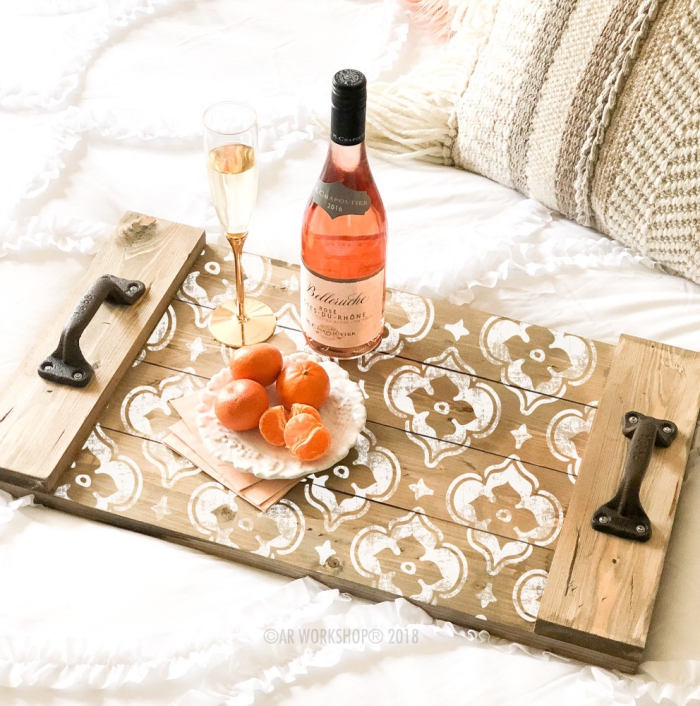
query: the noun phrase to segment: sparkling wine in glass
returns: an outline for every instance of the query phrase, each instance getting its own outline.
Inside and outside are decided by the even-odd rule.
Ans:
[[[256,152],[257,146],[257,123],[255,111],[244,104],[233,102],[222,102],[210,106],[204,113],[204,137],[209,183],[216,212],[233,252],[237,299],[225,302],[213,311],[208,328],[217,340],[234,348],[263,341],[271,336],[276,326],[276,316],[266,304],[254,299],[246,299],[241,258],[257,194],[258,172]]]

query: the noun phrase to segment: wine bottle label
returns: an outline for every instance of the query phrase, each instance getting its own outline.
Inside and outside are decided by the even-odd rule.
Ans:
[[[341,216],[352,215],[363,215],[368,211],[371,205],[370,197],[366,191],[356,191],[348,188],[340,182],[326,183],[319,179],[313,189],[312,200],[319,206],[333,219]]]
[[[340,281],[324,278],[308,270],[302,262],[300,270],[300,286],[302,330],[313,340],[323,345],[340,349],[356,348],[367,344],[382,333],[384,322],[385,276],[384,269],[365,279]]]

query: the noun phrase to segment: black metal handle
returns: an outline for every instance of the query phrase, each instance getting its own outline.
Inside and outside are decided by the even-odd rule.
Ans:
[[[79,343],[82,334],[103,302],[108,301],[119,304],[130,305],[142,297],[146,290],[145,284],[137,280],[129,280],[110,275],[103,275],[96,280],[74,309],[63,330],[57,349],[40,364],[38,374],[43,378],[56,383],[79,387],[85,387],[94,376],[93,368],[83,356]]]
[[[652,534],[651,523],[641,504],[639,495],[641,486],[655,446],[669,447],[677,435],[677,427],[672,421],[661,420],[632,411],[625,414],[622,432],[630,441],[622,479],[616,495],[608,502],[601,506],[592,516],[591,523],[594,530],[614,535],[626,539],[642,542],[648,541]]]

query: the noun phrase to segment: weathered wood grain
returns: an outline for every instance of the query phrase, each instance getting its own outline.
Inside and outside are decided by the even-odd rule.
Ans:
[[[640,660],[645,643],[674,517],[681,484],[700,406],[700,354],[623,335],[618,346],[608,378],[608,383],[598,410],[542,601],[536,629],[538,633],[630,659]],[[639,543],[596,532],[590,526],[591,517],[598,507],[612,498],[620,482],[628,445],[620,430],[623,416],[628,410],[676,422],[679,435],[669,448],[655,448],[641,491],[642,504],[652,522],[652,537],[647,543]]]
[[[270,570],[281,570],[279,564],[292,564],[301,576],[313,572],[332,584],[335,578],[431,604],[448,606],[472,616],[481,615],[531,633],[534,617],[514,610],[514,588],[524,574],[546,575],[552,553],[549,548],[529,545],[518,562],[505,563],[492,576],[479,568],[486,562],[475,541],[467,541],[468,527],[427,516],[415,500],[407,509],[367,498],[360,512],[343,514],[336,526],[328,526],[329,513],[308,502],[312,480],[301,481],[281,502],[262,513],[190,465],[182,464],[176,481],[164,490],[162,461],[168,452],[160,442],[151,441],[145,450],[139,438],[98,428],[71,468],[63,474],[57,495],[83,506],[113,513],[135,521],[156,524],[162,533],[201,538],[256,555],[256,563]],[[334,489],[335,498],[341,506],[358,496]],[[157,518],[158,505],[165,496],[168,512]],[[408,528],[391,538],[393,528],[401,525]],[[326,552],[319,552],[328,541]]]
[[[473,370],[475,375],[522,389],[534,390],[582,404],[596,404],[605,386],[605,377],[615,348],[610,345],[485,313],[481,311],[394,290],[387,290],[385,335],[379,349],[360,359],[359,366],[367,373],[375,361],[388,357],[424,362],[440,357],[451,346]],[[264,300],[278,315],[278,323],[291,331],[300,331],[298,311],[298,266],[272,259],[248,254],[245,264],[248,292],[257,296],[264,290]],[[208,245],[175,298],[210,310],[225,299],[234,297],[232,274],[229,251]],[[454,369],[453,359],[430,363]],[[515,375],[521,369],[527,377]]]
[[[554,524],[535,541],[553,546],[574,486],[568,474],[531,464],[514,453],[509,459],[474,448],[445,442],[442,447],[443,453],[434,467],[425,464],[425,449],[402,429],[374,421],[371,416],[357,446],[344,460],[328,471],[311,476],[313,484],[324,488],[378,501],[408,510],[420,506],[422,512],[443,521],[457,522],[467,527],[484,528],[484,521],[490,532],[512,539],[529,542],[518,533],[533,532],[537,526],[537,517],[509,483],[514,473],[521,478],[523,492],[557,498],[551,507]],[[204,386],[207,380],[190,373],[180,373],[143,361],[126,375],[100,417],[100,428],[106,433],[125,433],[142,440],[142,455],[154,455],[149,442],[160,442],[168,435],[170,426],[180,419],[171,403]],[[445,500],[451,493],[458,492],[459,478],[481,482],[486,488],[461,515]],[[336,500],[330,497],[320,488],[314,488],[307,499],[311,503],[327,503],[330,516],[343,516]],[[161,449],[159,454],[167,459],[168,451]],[[505,519],[497,517],[500,510]]]
[[[203,248],[205,235],[202,230],[129,212],[121,219],[114,236],[95,258],[84,277],[76,283],[44,334],[29,354],[0,399],[0,477],[19,485],[50,490],[56,479],[83,444],[101,409],[162,315],[170,300]],[[40,363],[56,348],[63,326],[79,300],[96,279],[105,274],[143,281],[150,288],[140,301],[129,307],[104,303],[80,339],[82,352],[95,369],[95,377],[86,388],[78,389],[60,385],[41,379],[36,372]]]
[[[526,462],[568,472],[574,481],[578,465],[586,446],[588,433],[595,409],[553,397],[542,396],[536,408],[526,417],[520,413],[521,398],[511,388],[499,383],[476,378],[465,373],[384,357],[373,364],[368,373],[362,370],[361,361],[345,361],[340,363],[361,386],[367,398],[366,403],[369,420],[409,431],[413,440],[413,452],[422,453],[429,463],[438,463],[447,455],[458,452],[458,445],[465,445],[499,455],[517,457]],[[150,371],[151,381],[141,380],[140,385],[157,385],[163,380],[172,378],[174,371],[196,371],[203,384],[226,364],[230,356],[230,350],[210,339],[196,325],[198,315],[190,306],[174,300],[157,335],[146,347],[141,360],[164,368]],[[304,343],[302,338],[280,327],[271,341],[285,353],[295,352]],[[116,406],[129,395],[128,379],[116,392],[106,414],[117,415]],[[495,425],[478,423],[477,415],[486,413],[492,403]],[[483,398],[483,404],[475,410],[467,399],[453,399],[467,394]],[[404,394],[407,378],[416,389],[408,395]],[[425,414],[425,425],[416,423],[416,414]],[[190,390],[200,383],[195,380],[183,382]],[[469,427],[461,436],[454,423]],[[433,443],[421,436],[435,437]],[[116,422],[104,421],[110,428]]]
[[[275,562],[272,569],[268,558],[224,544],[211,541],[207,537],[181,533],[174,530],[163,531],[159,525],[149,520],[141,521],[126,515],[97,509],[87,504],[80,504],[60,496],[34,491],[33,496],[36,502],[51,508],[81,517],[150,536],[228,560],[265,570],[271,570],[278,574],[292,578],[308,576],[338,590],[350,592],[361,598],[376,602],[396,599],[396,595],[376,587],[359,584],[338,575],[331,575],[309,568],[302,568],[292,563]],[[477,630],[487,630],[491,635],[528,644],[535,648],[554,652],[568,658],[572,658],[610,669],[634,673],[638,663],[614,656],[601,654],[592,650],[535,634],[527,627],[523,630],[518,627],[496,622],[482,615],[474,616],[444,605],[420,603],[408,597],[411,602],[416,603],[432,617]],[[31,492],[25,488],[0,481],[0,488],[18,498]]]

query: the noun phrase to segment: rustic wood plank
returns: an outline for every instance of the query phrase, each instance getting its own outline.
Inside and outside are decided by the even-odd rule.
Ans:
[[[375,362],[388,357],[424,362],[441,356],[447,348],[453,347],[478,376],[531,392],[527,397],[538,400],[537,392],[588,405],[595,405],[602,394],[614,347],[577,336],[496,316],[470,308],[389,289],[387,293],[385,337],[377,350],[361,358],[358,364],[362,372],[369,372]],[[244,263],[247,276],[246,289],[249,294],[262,298],[278,314],[278,323],[291,331],[300,331],[298,308],[298,266],[248,253]],[[235,297],[229,253],[221,247],[208,246],[177,294],[178,300],[206,309],[213,309],[221,300]],[[454,370],[453,361],[448,358],[439,364]],[[531,401],[525,400],[522,408],[527,409]]]
[[[570,642],[631,660],[640,661],[645,643],[690,447],[700,406],[700,354],[623,335],[617,349],[565,521],[540,608],[536,629],[539,634]],[[621,476],[629,441],[620,433],[622,418],[628,410],[676,422],[679,435],[670,447],[655,449],[641,491],[642,504],[652,523],[652,537],[646,544],[621,539],[591,530],[590,519],[595,510],[615,495]]]
[[[307,494],[307,501],[327,513],[326,527],[336,526],[348,515],[366,513],[369,499],[407,510],[421,506],[421,513],[447,522],[452,522],[501,536],[507,539],[554,548],[573,487],[568,474],[523,462],[518,456],[507,458],[454,444],[446,444],[447,450],[435,467],[426,466],[421,448],[412,441],[404,430],[370,421],[347,457],[330,469],[309,476],[313,486]],[[142,440],[142,455],[157,456],[174,468],[193,468],[192,464],[174,460],[167,449],[156,450],[152,444],[161,442],[179,417],[170,403],[178,398],[180,393],[188,394],[201,381],[189,373],[174,374],[168,369],[143,363],[127,373],[114,397],[101,415],[100,426],[107,433],[125,433]],[[361,501],[342,504],[335,492],[359,497]],[[533,498],[547,510],[533,512],[529,502]],[[519,492],[510,484],[516,475],[520,479]],[[469,498],[465,498],[465,488],[475,488]]]
[[[303,480],[271,509],[262,513],[187,463],[168,469],[162,444],[97,427],[73,465],[63,473],[56,495],[79,505],[132,521],[156,525],[163,536],[186,536],[233,548],[250,557],[242,560],[276,572],[318,576],[332,584],[336,578],[359,588],[383,590],[385,595],[401,595],[429,605],[441,605],[472,616],[505,624],[524,633],[532,633],[536,600],[522,587],[530,581],[535,588],[543,583],[553,553],[549,548],[531,545],[516,547],[514,542],[500,541],[503,548],[514,550],[510,560],[489,573],[483,569],[488,542],[468,538],[468,527],[426,516],[418,503],[407,509],[368,499],[362,513],[350,513],[333,526],[328,526],[328,513],[308,502],[308,487],[312,480]],[[355,496],[335,490],[339,502],[351,501]]]
[[[76,283],[67,299],[57,311],[52,323],[27,357],[0,400],[0,477],[19,485],[50,490],[59,474],[71,461],[84,442],[101,409],[162,315],[170,300],[204,246],[203,230],[128,212],[121,220],[114,235],[96,256],[84,277]],[[39,365],[56,347],[63,327],[73,309],[92,283],[104,273],[142,281],[150,288],[140,301],[128,308],[106,303],[102,305],[81,338],[81,349],[95,370],[95,377],[85,389],[78,389],[55,384],[40,378],[36,371]]]
[[[292,563],[275,563],[272,569],[268,558],[209,540],[205,537],[182,533],[172,530],[165,532],[156,524],[150,521],[137,520],[122,514],[105,511],[58,496],[35,491],[33,493],[35,501],[47,507],[86,519],[137,532],[212,555],[227,560],[274,572],[290,578],[310,577],[332,588],[351,593],[363,599],[377,602],[396,599],[396,595],[371,586],[362,585],[335,575],[313,570],[301,569]],[[496,622],[483,616],[473,616],[443,605],[424,604],[408,598],[412,602],[417,604],[432,617],[476,630],[487,630],[491,635],[529,644],[537,649],[548,650],[566,657],[584,661],[594,665],[631,673],[636,672],[637,664],[621,658],[601,654],[585,648],[537,635],[530,630]],[[16,497],[26,495],[33,491],[0,481],[0,488]]]
[[[451,441],[504,456],[518,457],[525,462],[567,472],[574,482],[595,410],[589,407],[547,396],[541,398],[540,403],[527,417],[520,413],[521,398],[511,388],[498,383],[471,378],[463,373],[392,358],[383,358],[375,363],[367,373],[362,370],[360,360],[340,363],[364,389],[369,419],[411,432],[415,441],[414,448],[435,463],[453,452]],[[166,315],[141,356],[143,361],[175,371],[194,371],[203,378],[210,378],[228,362],[231,352],[208,337],[208,332],[197,327],[197,321],[202,321],[201,312],[174,300]],[[290,330],[279,328],[271,341],[285,353],[291,353],[304,345],[301,335],[290,335]],[[499,421],[491,433],[484,435],[490,425],[479,432],[479,423],[475,421],[477,413],[486,414],[491,403]],[[473,402],[477,410],[466,401],[452,399],[460,391],[455,381],[464,383],[467,395],[478,395]],[[129,383],[125,380],[116,393],[112,405],[121,405],[128,394]],[[172,378],[173,373],[152,371],[153,382],[142,381],[137,384],[152,385],[160,379]],[[458,423],[476,428],[475,433],[456,434],[453,419]],[[424,424],[417,423],[415,414],[401,411],[407,407],[426,415]],[[441,437],[432,442],[421,440],[421,436]],[[405,395],[407,380],[415,390]],[[107,418],[102,422],[113,429],[115,424]],[[192,390],[198,383],[192,380],[189,386]],[[116,409],[107,413],[118,415]],[[393,373],[402,370],[398,377]]]

